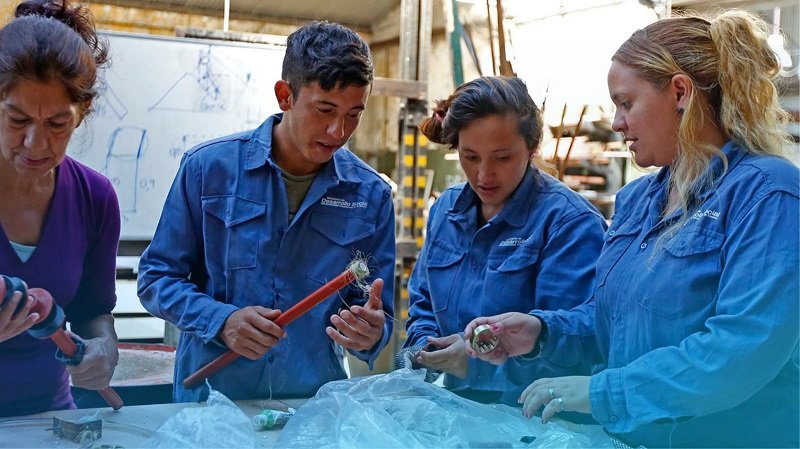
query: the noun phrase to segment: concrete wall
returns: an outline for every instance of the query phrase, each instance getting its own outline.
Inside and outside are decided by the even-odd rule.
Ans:
[[[12,17],[15,6],[19,3],[18,1],[0,0],[0,23],[4,24],[8,22],[11,17]]]

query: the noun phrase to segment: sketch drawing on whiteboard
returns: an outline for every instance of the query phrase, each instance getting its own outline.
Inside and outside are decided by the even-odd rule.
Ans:
[[[139,127],[117,127],[110,136],[103,172],[112,183],[117,192],[121,213],[135,213],[137,204],[137,191],[141,188],[147,188],[147,179],[143,187],[139,178],[139,163],[147,143],[147,130]]]
[[[184,153],[199,144],[221,136],[221,135],[201,134],[184,134],[170,147],[169,152],[170,156],[174,159],[180,159]],[[226,135],[231,133],[223,133],[222,135]]]
[[[128,109],[113,89],[106,80],[100,79],[98,82],[98,94],[95,102],[96,104],[95,109],[98,114],[105,117],[112,118],[116,117],[117,120],[123,120],[128,113]]]
[[[236,110],[242,103],[246,104],[252,101],[257,90],[253,76],[250,72],[240,73],[244,65],[225,57],[224,53],[217,50],[213,45],[209,45],[199,51],[197,61],[194,71],[183,73],[180,78],[170,85],[164,93],[153,105],[149,107],[147,111],[180,111],[214,113],[232,111]],[[254,114],[248,106],[247,121],[251,121],[250,116]],[[260,110],[258,119],[263,119]]]

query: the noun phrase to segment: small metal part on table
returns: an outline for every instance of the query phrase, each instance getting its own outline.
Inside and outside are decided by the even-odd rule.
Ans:
[[[490,352],[496,348],[499,342],[499,337],[493,333],[489,325],[484,324],[475,328],[470,342],[472,349],[479,353],[484,354]]]
[[[257,430],[262,430],[271,429],[277,427],[283,427],[294,414],[296,409],[290,408],[285,412],[279,410],[265,409],[260,412],[252,418],[253,427]]]
[[[98,418],[86,417],[76,420],[71,420],[61,419],[57,417],[53,417],[53,432],[57,437],[69,440],[79,444],[84,444],[93,442],[99,440],[102,436],[102,420]]]

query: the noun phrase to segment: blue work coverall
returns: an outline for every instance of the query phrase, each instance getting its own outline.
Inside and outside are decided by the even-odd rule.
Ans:
[[[393,287],[395,256],[394,213],[390,187],[375,171],[343,147],[318,172],[292,223],[288,223],[288,201],[280,171],[271,154],[273,128],[283,117],[279,113],[266,120],[258,129],[206,142],[186,153],[168,197],[153,241],[141,257],[138,287],[141,302],[149,312],[174,324],[182,331],[176,355],[174,398],[177,402],[203,400],[209,392],[205,384],[189,390],[182,386],[183,379],[228,350],[217,336],[230,314],[240,308],[256,305],[284,311],[344,271],[350,260],[357,256],[367,257],[371,273],[366,282],[379,277],[385,280],[382,297],[386,320],[382,340],[371,349],[353,354],[371,365],[392,334]],[[347,305],[366,303],[364,292],[353,284],[313,308],[284,328],[288,336],[255,362],[241,357],[209,378],[211,387],[234,399],[274,397],[309,397],[324,383],[347,377],[342,364],[343,350],[324,333],[331,316]]]
[[[472,319],[513,311],[526,313],[534,309],[569,309],[586,301],[592,293],[595,264],[602,245],[605,221],[592,205],[561,182],[531,166],[502,210],[482,227],[478,227],[479,199],[467,182],[448,188],[434,204],[429,215],[426,239],[409,281],[409,312],[406,347],[427,344],[427,336],[446,336],[461,332]],[[450,375],[445,376],[445,386],[457,391],[497,392],[497,399],[507,403],[515,403],[523,388],[537,378],[574,373],[546,361],[520,362],[517,358],[500,367],[470,358],[466,380]]]
[[[754,156],[731,141],[722,148],[728,163],[727,172],[720,156],[713,159],[710,168],[718,181],[697,195],[689,220],[673,235],[660,240],[667,226],[679,218],[680,211],[662,219],[668,188],[669,168],[636,180],[618,192],[615,217],[609,229],[597,269],[595,300],[570,312],[534,311],[545,321],[550,332],[541,357],[567,365],[600,356],[601,364],[589,383],[592,415],[606,430],[633,445],[652,447],[798,447],[799,399],[798,349],[800,218],[799,169],[781,158]]]

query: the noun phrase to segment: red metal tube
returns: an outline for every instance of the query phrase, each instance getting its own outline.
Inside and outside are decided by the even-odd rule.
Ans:
[[[74,357],[78,350],[76,343],[71,339],[61,327],[63,322],[55,322],[58,315],[63,321],[63,313],[55,302],[50,293],[43,289],[37,288],[30,288],[26,293],[28,297],[32,298],[34,302],[31,308],[31,313],[39,313],[39,318],[35,325],[45,323],[44,331],[40,329],[41,333],[32,333],[36,338],[50,338],[57,346],[65,356],[70,358]],[[118,410],[123,406],[123,402],[119,395],[110,386],[98,392],[104,399],[114,410]],[[0,276],[0,302],[6,292],[5,280],[5,276]],[[52,334],[47,335],[51,326],[55,329]],[[51,314],[55,307],[57,313]],[[33,332],[29,329],[29,333]]]
[[[240,355],[232,350],[229,350],[184,379],[183,384],[185,388],[192,388],[221,369],[240,357]]]
[[[278,316],[273,322],[282,328],[290,323],[334,293],[340,290],[358,278],[354,269],[350,268],[330,281]],[[230,350],[201,368],[194,373],[184,379],[183,384],[185,388],[192,388],[238,358],[241,355]]]
[[[75,343],[62,329],[58,329],[55,333],[50,336],[51,339],[64,354],[66,356],[71,358],[75,355],[77,351],[77,347]]]
[[[124,403],[120,396],[116,392],[113,388],[107,387],[103,389],[98,391],[100,395],[113,410],[118,410],[123,407]]]
[[[73,357],[77,351],[77,346],[75,343],[62,329],[58,329],[54,334],[49,336],[67,357]],[[106,402],[110,406],[115,410],[119,410],[124,404],[120,396],[110,387],[107,387],[97,391]]]
[[[282,328],[290,323],[334,293],[340,290],[352,282],[356,279],[355,275],[349,270],[344,272],[318,289],[277,317],[274,322]]]

